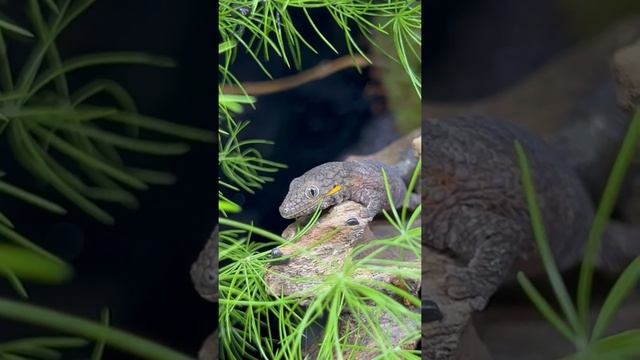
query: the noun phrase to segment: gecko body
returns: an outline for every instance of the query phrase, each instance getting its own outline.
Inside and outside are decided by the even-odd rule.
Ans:
[[[426,245],[453,254],[460,264],[447,270],[447,294],[454,299],[466,299],[475,310],[483,309],[490,297],[510,273],[517,260],[530,258],[537,255],[513,140],[519,140],[529,160],[535,188],[550,246],[559,268],[565,269],[577,263],[581,258],[593,217],[594,209],[590,197],[574,171],[549,145],[515,124],[490,118],[478,117],[443,119],[427,119],[423,121],[423,238]],[[618,266],[631,256],[640,254],[640,248],[629,246],[629,241],[640,234],[638,229],[611,223],[607,229],[599,262],[605,268]]]
[[[319,205],[322,210],[350,199],[365,206],[361,215],[366,218],[373,217],[385,208],[389,208],[389,203],[385,188],[382,172],[384,170],[388,180],[391,197],[395,206],[399,206],[402,202],[406,192],[406,186],[401,173],[394,167],[373,159],[361,159],[339,162],[329,162],[315,167],[291,181],[287,195],[278,210],[283,218],[290,219],[299,218],[313,213]]]

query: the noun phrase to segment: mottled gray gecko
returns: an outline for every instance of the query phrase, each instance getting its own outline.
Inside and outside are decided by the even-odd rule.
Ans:
[[[423,190],[423,243],[433,248],[453,253],[460,265],[448,269],[447,288],[448,295],[455,299],[466,299],[474,309],[482,309],[490,297],[511,271],[515,261],[536,254],[530,222],[514,146],[514,139],[521,143],[528,156],[548,238],[558,266],[563,269],[576,264],[581,257],[593,216],[593,205],[581,182],[568,164],[555,153],[551,147],[515,124],[490,118],[477,117],[459,118],[423,120],[423,167],[422,172]],[[617,223],[610,223],[605,234],[599,261],[604,268],[616,268],[640,253],[640,232],[637,227],[630,227]]]
[[[205,245],[192,265],[190,271],[190,275],[195,288],[198,294],[207,301],[214,302],[218,302],[218,225],[216,225]],[[198,355],[198,360],[209,360],[218,359],[218,333],[217,330],[204,340]]]
[[[393,202],[397,206],[401,205],[406,192],[406,186],[401,172],[394,167],[373,159],[359,159],[340,162],[329,162],[315,167],[291,181],[287,195],[279,208],[282,217],[288,219],[299,218],[314,212],[318,205],[323,209],[343,202],[347,200],[352,200],[365,206],[361,213],[362,217],[372,218],[383,209],[389,209],[389,203],[384,184],[382,170],[386,173]],[[418,203],[419,199],[415,197],[411,205]]]
[[[218,229],[217,224],[214,230],[207,241],[204,247],[199,254],[197,260],[191,265],[190,273],[192,281],[196,290],[201,297],[211,302],[217,301],[218,289],[218,250],[217,252]]]

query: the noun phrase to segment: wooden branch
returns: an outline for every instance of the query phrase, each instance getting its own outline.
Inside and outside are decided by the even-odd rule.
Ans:
[[[270,94],[280,92],[294,88],[313,81],[321,79],[347,68],[356,67],[360,68],[369,66],[370,64],[365,58],[360,55],[348,55],[330,61],[322,62],[318,65],[312,68],[288,77],[262,82],[243,82],[242,86],[248,95],[257,96]],[[222,94],[233,94],[240,95],[245,93],[238,86],[230,85],[224,85],[222,88]]]

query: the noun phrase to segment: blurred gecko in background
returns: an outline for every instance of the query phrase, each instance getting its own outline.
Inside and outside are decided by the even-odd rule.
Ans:
[[[594,213],[594,209],[590,196],[572,168],[553,148],[524,129],[512,123],[487,117],[457,117],[442,119],[427,119],[423,121],[423,243],[430,247],[450,253],[459,261],[459,265],[447,270],[447,294],[454,299],[466,299],[475,310],[483,309],[491,296],[511,272],[517,260],[529,258],[537,254],[513,140],[521,142],[529,160],[533,179],[551,249],[559,268],[566,269],[576,264],[581,260]],[[611,221],[605,232],[599,259],[600,268],[617,271],[640,252],[640,227]]]

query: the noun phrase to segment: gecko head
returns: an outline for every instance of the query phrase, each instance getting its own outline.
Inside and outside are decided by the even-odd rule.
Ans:
[[[190,274],[196,290],[202,297],[210,301],[217,301],[218,287],[218,269],[211,264],[213,263],[212,255],[218,256],[215,254],[202,253],[198,259],[192,266],[190,270]]]
[[[288,193],[279,208],[280,215],[286,219],[292,219],[313,213],[319,204],[323,210],[339,202],[339,198],[342,194],[343,187],[320,176],[313,176],[316,174],[310,174],[311,171],[306,173],[302,176],[294,179],[290,184]]]

